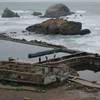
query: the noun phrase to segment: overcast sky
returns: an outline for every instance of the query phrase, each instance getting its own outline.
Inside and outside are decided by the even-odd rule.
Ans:
[[[0,2],[13,2],[11,1],[16,2],[34,2],[47,1],[52,1],[50,2],[55,1],[61,1],[59,2],[64,1],[95,1],[99,2],[100,0],[0,0]]]

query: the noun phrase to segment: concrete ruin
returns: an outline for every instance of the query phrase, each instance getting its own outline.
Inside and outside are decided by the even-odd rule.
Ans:
[[[17,62],[17,61],[11,58],[10,57],[8,61],[0,61],[0,81],[14,82],[18,83],[29,84],[34,85],[32,84],[39,85],[48,85],[57,82],[62,82],[69,79],[68,78],[72,75],[75,76],[79,75],[77,74],[77,70],[81,70],[86,68],[87,69],[92,69],[96,71],[99,71],[100,69],[100,56],[96,54],[93,54],[84,52],[76,51],[76,52],[71,50],[65,49],[55,49],[57,50],[45,51],[40,53],[36,54],[30,54],[31,58],[33,57],[37,57],[46,55],[49,54],[60,52],[63,52],[70,53],[70,55],[61,57],[60,58],[50,59],[48,61],[44,61],[32,64],[28,63]]]
[[[68,75],[68,72],[66,67],[64,66],[58,65],[60,66],[54,66],[56,67],[40,64],[34,64],[24,63],[13,61],[1,61],[0,64],[0,78],[1,82],[2,80],[6,81],[10,82],[8,81],[14,82],[28,84],[44,85],[45,85],[58,81],[64,81],[62,80],[67,79]]]

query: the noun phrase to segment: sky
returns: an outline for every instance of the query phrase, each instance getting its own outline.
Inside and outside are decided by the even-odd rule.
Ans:
[[[0,0],[0,2],[34,2],[47,1],[52,1],[50,2],[54,1],[52,2],[57,1],[61,1],[59,2],[64,1],[94,1],[99,2],[100,0]]]

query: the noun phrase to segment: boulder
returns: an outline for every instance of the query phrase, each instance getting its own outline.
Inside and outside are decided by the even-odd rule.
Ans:
[[[2,16],[2,17],[6,18],[15,17],[21,17],[16,13],[14,12],[7,8],[6,8],[3,13]]]
[[[42,15],[42,13],[40,12],[33,12],[33,14],[31,15],[38,16]]]
[[[61,19],[49,19],[49,20],[42,22],[43,23],[33,25],[26,28],[27,31],[33,32],[41,34],[41,33],[44,34],[55,34],[70,35],[83,35],[91,32],[89,31],[91,30],[87,30],[89,29],[82,30],[82,24],[79,22],[69,21]]]
[[[92,32],[88,29],[85,29],[81,30],[81,35],[84,35],[88,33],[90,33]]]
[[[44,17],[53,18],[58,18],[62,16],[66,16],[72,14],[72,13],[68,7],[66,5],[62,4],[57,4],[50,6],[46,11]]]

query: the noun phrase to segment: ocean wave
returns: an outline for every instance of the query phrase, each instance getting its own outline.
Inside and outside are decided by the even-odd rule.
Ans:
[[[100,27],[96,27],[95,30],[100,30]]]
[[[26,35],[28,36],[21,34],[16,36],[17,38],[21,38],[22,39],[23,38],[29,41],[30,40],[35,40],[35,39],[40,41],[44,41],[45,42],[54,44],[59,45],[63,45],[68,48],[71,49],[73,49],[83,51],[95,53],[99,53],[100,55],[100,47],[99,43],[100,37],[96,38],[98,37],[94,37],[94,38],[88,35],[89,36],[83,36],[85,37],[79,36],[66,36],[62,37],[64,36],[58,36],[60,35],[56,36],[44,35],[40,34]],[[89,37],[91,38],[88,38]]]
[[[28,10],[11,10],[17,13],[30,13],[32,11]]]
[[[81,14],[83,14],[87,12],[84,10],[79,10],[75,12]]]

